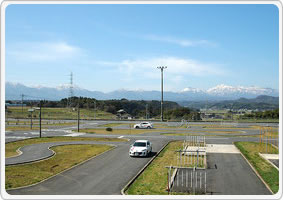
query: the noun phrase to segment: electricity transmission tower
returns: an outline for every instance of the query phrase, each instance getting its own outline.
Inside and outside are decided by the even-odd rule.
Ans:
[[[71,71],[70,75],[70,79],[69,92],[69,103],[68,101],[69,107],[71,107],[72,101],[72,97],[74,96],[73,85],[73,74]]]

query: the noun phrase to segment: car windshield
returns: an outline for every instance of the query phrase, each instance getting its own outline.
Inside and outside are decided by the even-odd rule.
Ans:
[[[146,147],[146,143],[144,142],[135,142],[133,146],[138,147]]]

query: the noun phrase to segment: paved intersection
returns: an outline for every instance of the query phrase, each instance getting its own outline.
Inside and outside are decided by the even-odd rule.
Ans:
[[[70,170],[66,171],[39,184],[25,188],[6,191],[10,194],[31,194],[35,195],[54,194],[60,194],[69,195],[76,194],[101,195],[120,194],[121,190],[127,183],[151,158],[130,158],[128,155],[129,146],[134,140],[141,139],[149,139],[152,143],[154,152],[158,151],[168,142],[174,140],[184,140],[186,136],[163,135],[160,133],[172,131],[172,128],[157,129],[158,132],[133,135],[114,135],[88,134],[76,135],[69,130],[77,128],[73,126],[69,127],[55,128],[43,131],[43,136],[58,136],[101,137],[120,137],[129,138],[130,142],[118,143],[114,143],[118,146],[114,149]],[[236,157],[225,153],[211,153],[208,157],[208,163],[212,163],[216,162],[218,166],[222,166],[215,175],[211,175],[211,190],[215,191],[215,194],[269,194],[269,192],[260,180],[254,173],[239,153]],[[207,144],[231,144],[236,141],[258,141],[257,137],[235,137],[215,136],[212,130],[211,134],[214,136],[207,136],[206,139]],[[12,131],[6,133],[6,142],[9,142],[25,138],[38,137],[38,131]],[[109,121],[101,121],[91,122],[87,121],[80,127],[89,128],[94,128],[100,125],[110,123]],[[25,148],[35,148],[40,149],[37,155],[46,153],[51,144],[46,144],[35,146],[29,146]],[[253,135],[259,132],[245,129],[244,135]],[[190,129],[201,130],[197,123],[193,123]],[[29,149],[23,150],[22,156],[28,155]],[[247,124],[237,124],[237,127],[245,128]],[[249,184],[249,187],[241,189],[246,183]],[[117,128],[125,128],[123,125]],[[240,177],[241,171],[245,171]],[[177,124],[171,123],[172,126]],[[247,188],[253,187],[251,190]],[[235,163],[234,167],[231,165]],[[227,174],[232,171],[233,173]],[[129,122],[123,122],[126,124]],[[239,168],[235,167],[239,165]]]

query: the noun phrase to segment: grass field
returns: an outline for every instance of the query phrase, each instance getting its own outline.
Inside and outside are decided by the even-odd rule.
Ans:
[[[259,153],[265,153],[265,150],[266,146],[263,142],[262,144],[255,142],[235,142],[235,144],[238,148],[248,160],[260,175],[263,179],[269,186],[273,192],[273,193],[277,193],[279,188],[279,171],[269,163],[260,156]],[[270,151],[269,152],[269,153],[278,154],[278,149],[274,148],[273,146],[269,144],[268,147]]]
[[[28,145],[42,143],[56,142],[60,142],[65,141],[65,142],[72,141],[92,141],[111,142],[122,142],[127,141],[127,139],[119,138],[97,138],[71,137],[45,137],[41,138],[32,138],[24,140],[17,141],[8,143],[5,144],[5,155],[6,159],[8,157],[14,156],[19,154],[15,151],[19,148]]]
[[[34,130],[39,130],[39,125],[37,124],[33,124],[32,129],[31,129],[30,125],[19,125],[5,126],[5,130],[10,131],[17,131]],[[70,126],[76,125],[78,124],[74,122],[72,123],[58,123],[50,124],[46,125],[48,124],[44,124],[40,127],[42,127],[42,129],[46,129],[51,127],[55,127]],[[85,123],[81,123],[79,124],[83,124]]]
[[[232,134],[243,134],[243,132],[239,131],[213,131],[202,130],[198,130],[194,131],[190,131],[178,132],[173,133],[175,132],[165,133],[160,133],[163,135],[173,135],[178,136],[195,135],[206,135],[206,133],[209,137],[210,136],[214,134],[229,134],[227,135]]]
[[[67,169],[101,153],[114,147],[107,145],[68,145],[64,146],[60,146],[52,148],[57,154],[49,159],[38,162],[36,162],[29,164],[13,166],[9,166],[5,167],[5,188],[8,189],[25,186],[32,184],[37,183],[47,178],[57,174]]]
[[[183,142],[179,141],[175,142],[172,142],[168,144],[165,148],[145,170],[135,181],[128,189],[126,193],[130,195],[166,195],[169,193],[166,191],[167,187],[167,168],[164,167],[168,166],[173,165],[177,156],[176,150],[180,150],[182,148]]]
[[[42,118],[45,119],[77,119],[77,116],[78,112],[69,108],[44,108],[46,107],[42,108]],[[83,119],[94,119],[94,116],[96,116],[96,119],[113,119],[117,118],[112,114],[107,112],[101,111],[96,111],[95,113],[93,109],[80,109],[80,118]],[[22,113],[22,108],[20,107],[8,107],[8,112],[6,112],[6,118],[24,118],[29,119],[30,117],[30,112],[27,110],[31,108],[29,107],[24,107]],[[39,114],[39,111],[34,111],[33,114],[33,118],[38,118]]]
[[[130,124],[126,123],[109,123],[105,124],[99,125],[99,127],[114,127],[122,125],[127,125],[132,127],[133,123],[128,123]]]

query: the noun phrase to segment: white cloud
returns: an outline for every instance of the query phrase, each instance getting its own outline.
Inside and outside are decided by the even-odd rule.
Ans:
[[[221,76],[226,74],[227,72],[221,69],[219,65],[204,63],[196,60],[183,58],[173,57],[159,57],[155,58],[145,59],[127,60],[123,60],[119,62],[99,62],[101,65],[110,66],[117,69],[119,73],[123,74],[123,80],[128,80],[126,81],[134,80],[140,77],[148,79],[160,79],[160,73],[157,67],[160,66],[167,66],[164,75],[167,79],[173,83],[180,83],[185,80],[189,76],[201,77],[212,76]]]
[[[125,60],[119,63],[118,62],[119,68],[128,74],[136,73],[137,72],[141,72],[141,74],[145,74],[149,76],[150,77],[155,78],[151,72],[154,69],[159,66],[167,66],[166,73],[168,73],[180,77],[177,79],[180,79],[182,75],[202,76],[213,75],[223,75],[224,71],[219,68],[219,67],[212,64],[206,64],[192,59],[188,59],[175,57],[158,57],[160,58],[155,58],[139,60]]]
[[[148,40],[164,42],[174,44],[185,47],[200,46],[215,46],[217,45],[213,42],[206,40],[194,40],[182,39],[169,36],[164,36],[150,35],[146,35],[141,37],[144,38],[142,39]]]
[[[20,61],[35,62],[40,62],[59,61],[81,56],[83,54],[82,50],[78,47],[69,44],[65,42],[23,42],[21,43],[13,44],[7,47],[7,55],[11,57],[9,58],[14,58]]]

